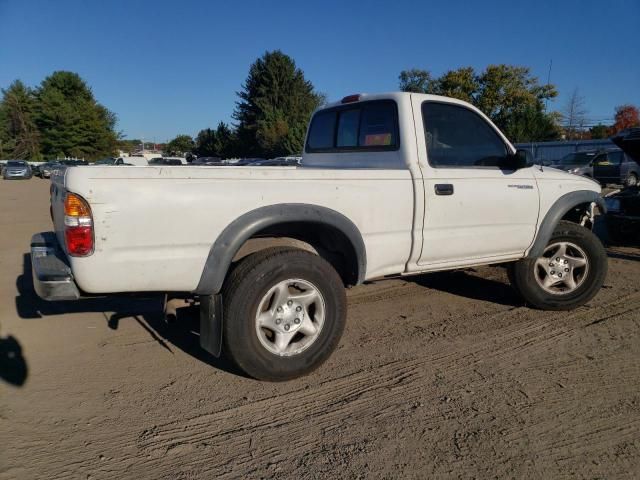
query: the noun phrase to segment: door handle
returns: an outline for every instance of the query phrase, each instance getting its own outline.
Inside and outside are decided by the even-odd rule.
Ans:
[[[451,184],[435,184],[435,194],[438,195],[453,195],[454,191],[454,186]]]

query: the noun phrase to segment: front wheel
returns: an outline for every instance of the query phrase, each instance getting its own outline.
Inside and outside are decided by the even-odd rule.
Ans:
[[[560,221],[542,255],[536,259],[522,259],[511,266],[510,279],[514,287],[527,302],[538,308],[548,310],[570,310],[586,303],[595,296],[603,284],[606,277],[608,266],[606,252],[601,242],[590,230],[571,222]]]
[[[638,177],[635,173],[631,172],[627,177],[625,181],[625,186],[628,187],[634,187],[638,185]]]
[[[224,350],[239,368],[251,376],[260,380],[279,381],[295,378],[311,372],[328,358],[339,342],[346,320],[346,296],[341,278],[330,264],[319,256],[303,250],[287,248],[273,248],[258,252],[242,260],[226,280],[223,292],[224,314]]]

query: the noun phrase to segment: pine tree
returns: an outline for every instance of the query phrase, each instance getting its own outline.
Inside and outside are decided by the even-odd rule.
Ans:
[[[78,74],[72,72],[58,71],[43,80],[37,92],[38,105],[37,124],[41,135],[42,153],[46,156],[68,155],[93,159],[113,155],[117,145],[117,136],[114,130],[116,119],[115,115],[96,101],[91,90]]]
[[[18,159],[36,160],[41,159],[40,148],[40,136],[37,129],[34,118],[36,107],[35,97],[33,91],[24,85],[20,80],[15,80],[7,89],[2,91],[3,97],[0,103],[0,141],[1,155]]]
[[[313,111],[321,102],[322,96],[316,93],[311,82],[305,79],[304,74],[296,65],[294,59],[277,50],[272,52],[267,52],[251,66],[248,77],[238,95],[240,99],[234,113],[234,119],[238,121],[237,129],[239,145],[241,155],[271,157],[301,152],[308,122]]]

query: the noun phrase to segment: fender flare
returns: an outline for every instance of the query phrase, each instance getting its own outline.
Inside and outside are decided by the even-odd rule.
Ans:
[[[242,245],[254,234],[270,226],[290,222],[304,222],[328,225],[342,232],[350,242],[353,247],[357,257],[357,284],[363,283],[366,272],[366,248],[360,231],[352,221],[337,211],[324,207],[307,204],[288,203],[267,206],[256,209],[242,215],[229,224],[217,238],[210,250],[198,285],[194,293],[201,295],[211,295],[219,293],[229,268],[234,257]]]
[[[570,192],[560,197],[551,207],[547,212],[539,227],[536,237],[525,258],[537,258],[542,255],[559,221],[573,208],[578,205],[585,203],[596,203],[602,213],[606,213],[607,209],[604,200],[599,193],[589,190],[580,190],[578,191]]]

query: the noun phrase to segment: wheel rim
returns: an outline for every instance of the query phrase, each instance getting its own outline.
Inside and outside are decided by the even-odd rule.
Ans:
[[[260,301],[255,319],[256,333],[261,344],[270,352],[279,356],[290,356],[299,354],[308,348],[318,339],[325,320],[325,301],[318,288],[310,282],[300,279],[288,279],[280,282],[270,288]]]
[[[633,174],[631,174],[628,179],[627,184],[628,182],[628,186],[637,186],[635,185],[639,182],[638,181],[637,177]]]
[[[589,271],[589,261],[587,256],[581,248],[573,243],[569,242],[559,242],[548,245],[542,256],[537,259],[534,267],[536,280],[540,287],[549,293],[556,295],[563,295],[571,293],[580,287],[586,279]]]

